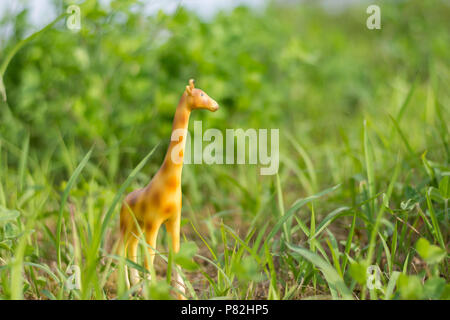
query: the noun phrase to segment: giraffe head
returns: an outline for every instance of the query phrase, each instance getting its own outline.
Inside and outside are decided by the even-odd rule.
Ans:
[[[192,110],[197,109],[206,109],[210,111],[216,111],[219,107],[218,103],[207,95],[203,90],[194,87],[194,79],[190,79],[188,87],[186,85],[187,103],[188,107]]]

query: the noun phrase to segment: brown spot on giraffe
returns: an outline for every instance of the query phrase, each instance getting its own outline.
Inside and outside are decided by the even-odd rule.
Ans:
[[[151,196],[151,201],[154,206],[158,207],[160,205],[161,201],[161,195],[159,191],[154,192]]]
[[[173,190],[175,190],[179,184],[179,179],[174,174],[167,179],[167,185],[168,189]]]
[[[151,222],[147,222],[145,225],[145,230],[146,232],[151,231],[154,226]]]
[[[180,115],[177,119],[175,123],[176,126],[182,126],[188,121],[189,115],[185,113],[184,113]],[[179,141],[181,141],[180,139]]]
[[[176,211],[176,205],[173,203],[171,203],[169,204],[164,207],[163,212],[164,214],[168,214],[172,213]]]
[[[160,172],[164,172],[168,171],[168,163],[165,161],[162,165],[160,169],[162,171]]]
[[[136,206],[138,198],[137,200],[137,196],[132,196],[134,197],[131,197],[128,203],[131,208],[134,208]]]
[[[146,212],[147,208],[147,203],[144,201],[142,201],[141,204],[140,211],[144,213]]]

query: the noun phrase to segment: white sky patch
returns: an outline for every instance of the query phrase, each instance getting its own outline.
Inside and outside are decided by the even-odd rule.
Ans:
[[[180,5],[190,10],[194,11],[201,17],[205,19],[213,17],[216,12],[222,10],[230,10],[239,5],[245,5],[254,8],[258,8],[262,7],[266,4],[267,0],[150,0],[145,2],[145,13],[150,15],[157,13],[160,9],[169,14],[174,13]],[[25,34],[25,37],[41,29],[53,21],[57,16],[57,11],[51,0],[0,0],[0,19],[7,15],[15,16],[26,6],[29,10],[29,21],[32,26]],[[12,26],[8,25],[0,27],[0,49],[2,46],[2,42],[10,36],[12,31]],[[111,0],[98,0],[101,6],[108,7]],[[83,1],[73,0],[73,5]]]
[[[190,10],[195,12],[202,18],[207,20],[213,17],[220,10],[229,11],[240,5],[244,5],[254,9],[263,9],[269,0],[150,0],[146,0],[144,12],[150,15],[157,13],[160,9],[169,14],[174,13],[180,5]],[[15,15],[25,7],[29,7],[29,21],[31,25],[25,36],[29,35],[44,27],[56,18],[57,12],[51,0],[0,0],[0,19],[7,15]],[[330,13],[337,12],[352,4],[361,3],[365,3],[369,0],[318,0]],[[0,28],[0,49],[3,43],[11,34],[12,30],[12,25],[7,25]],[[280,3],[295,4],[299,4],[306,0],[284,0]],[[97,0],[102,6],[108,7],[111,0]],[[81,0],[73,0],[73,5],[82,2]]]

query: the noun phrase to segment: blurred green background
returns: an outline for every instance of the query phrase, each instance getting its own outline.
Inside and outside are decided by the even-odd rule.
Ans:
[[[450,95],[450,7],[448,1],[371,1],[381,7],[381,30],[369,30],[366,26],[368,2],[358,2],[332,11],[314,1],[273,1],[254,8],[241,6],[206,17],[199,15],[194,6],[186,8],[181,5],[173,12],[156,11],[151,15],[143,14],[145,5],[139,1],[111,1],[108,5],[89,0],[81,2],[81,30],[77,33],[68,30],[63,19],[21,48],[10,62],[3,77],[7,100],[0,102],[0,137],[2,161],[2,206],[21,211],[26,218],[28,196],[51,186],[50,197],[41,204],[42,222],[52,230],[60,201],[59,194],[83,156],[94,146],[92,157],[83,172],[83,181],[72,193],[72,202],[82,211],[93,206],[97,216],[104,211],[121,183],[154,146],[161,143],[132,186],[143,186],[158,169],[167,147],[175,108],[189,78],[196,78],[196,84],[221,104],[218,113],[194,112],[190,121],[202,119],[204,128],[280,128],[280,162],[279,180],[283,196],[277,195],[277,179],[273,176],[260,176],[257,166],[188,165],[183,172],[184,217],[209,233],[213,248],[222,241],[212,224],[198,222],[216,214],[240,234],[267,221],[276,222],[284,204],[288,208],[296,198],[312,195],[327,187],[341,183],[346,187],[317,207],[317,217],[343,204],[353,206],[364,199],[367,167],[363,133],[365,119],[373,150],[373,168],[377,192],[385,192],[399,158],[401,165],[400,179],[395,185],[391,201],[398,207],[410,198],[426,207],[425,188],[439,186],[440,181],[448,174],[449,152],[448,127]],[[26,1],[24,9],[14,15],[3,15],[0,28],[9,32],[0,49],[0,64],[12,48],[35,29],[29,22],[30,9]],[[440,204],[436,210],[447,244],[448,208]],[[351,219],[338,222],[334,231],[338,241],[346,239]],[[361,229],[361,255],[365,250],[371,228],[364,223],[356,227]],[[70,2],[53,1],[55,13],[63,13]],[[388,242],[393,233],[394,218],[383,226]],[[409,249],[407,244],[396,262],[401,269]],[[53,252],[44,248],[40,254],[51,260]],[[194,234],[186,220],[184,232]],[[26,167],[22,156],[25,147],[28,159]],[[310,211],[305,212],[304,220],[309,222]],[[424,236],[433,241],[434,236],[425,232]],[[419,212],[410,217],[413,224]],[[425,161],[420,157],[426,151]]]
[[[159,141],[168,141],[175,107],[188,79],[194,77],[198,86],[215,98],[223,108],[216,114],[200,112],[194,115],[195,119],[204,119],[209,127],[228,128],[281,128],[281,134],[288,132],[303,144],[314,144],[319,151],[322,144],[342,144],[341,130],[350,135],[360,132],[348,129],[361,124],[364,117],[376,116],[380,121],[389,122],[388,114],[395,115],[414,80],[423,83],[437,82],[435,91],[444,106],[448,97],[445,85],[448,81],[449,8],[440,1],[416,1],[382,2],[382,30],[368,30],[365,25],[368,16],[363,5],[348,8],[341,12],[329,14],[311,2],[300,6],[295,4],[274,4],[261,11],[238,7],[230,13],[219,13],[208,21],[202,21],[193,10],[188,12],[181,6],[170,16],[160,12],[152,16],[142,16],[139,1],[112,1],[110,7],[102,7],[95,1],[87,1],[82,6],[82,30],[74,34],[65,27],[64,19],[51,29],[18,52],[10,64],[4,77],[9,107],[2,106],[1,136],[18,145],[23,135],[29,133],[31,149],[51,150],[59,136],[83,151],[96,142],[99,157],[105,156],[115,146],[121,147],[120,161],[125,168],[131,166]],[[29,12],[25,9],[16,17],[4,17],[4,22],[13,21],[13,34],[4,45],[1,52],[6,52],[24,37]],[[403,121],[432,121],[432,115],[414,112],[424,105],[421,92],[417,92]],[[427,137],[422,130],[410,130],[411,139],[421,147]]]

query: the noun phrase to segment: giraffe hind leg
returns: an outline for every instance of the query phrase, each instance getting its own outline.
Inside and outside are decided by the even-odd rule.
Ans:
[[[120,256],[126,259],[127,257],[128,239],[125,243],[124,240],[124,236],[122,233],[121,245],[119,248],[120,251],[119,252]],[[124,266],[124,270],[125,282],[128,289],[130,289],[131,285],[130,284],[128,268],[128,267],[125,261]]]
[[[136,264],[137,264],[137,258],[138,240],[134,235],[130,235],[130,236],[127,242],[127,254],[129,259]],[[131,268],[130,273],[130,274],[131,285],[135,285],[140,282],[139,281],[139,273],[137,269],[135,268]],[[128,280],[128,271],[126,271],[126,276]],[[125,266],[126,270],[128,270],[128,266]]]
[[[180,214],[176,218],[167,220],[167,222],[165,223],[167,231],[171,239],[171,243],[173,252],[175,253],[179,252],[180,246]],[[180,274],[176,269],[181,267],[178,265],[176,265],[175,272],[175,288],[178,290],[177,297],[180,300],[185,300],[186,298],[185,288],[185,284],[183,279]]]

